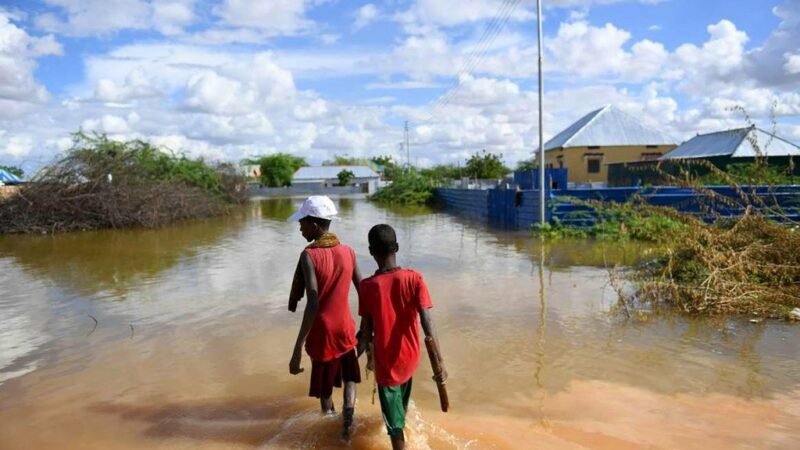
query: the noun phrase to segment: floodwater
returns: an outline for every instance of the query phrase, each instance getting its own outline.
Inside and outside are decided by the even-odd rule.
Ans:
[[[54,236],[0,236],[0,449],[116,449],[389,448],[378,406],[371,403],[372,377],[359,386],[354,436],[348,444],[338,439],[339,417],[321,417],[317,402],[305,396],[309,373],[289,376],[288,362],[301,317],[285,310],[290,281],[303,242],[296,225],[284,222],[300,200],[273,200],[251,203],[235,216],[155,230],[91,232]],[[441,413],[427,362],[423,360],[415,381],[408,430],[409,448],[457,449],[510,448],[573,449],[728,449],[800,448],[800,326],[779,322],[692,320],[676,316],[622,316],[614,311],[615,297],[606,267],[634,262],[647,248],[614,244],[556,243],[543,246],[524,233],[494,231],[443,213],[381,209],[361,200],[338,200],[343,217],[333,230],[356,249],[363,274],[376,269],[367,252],[366,233],[372,224],[388,222],[397,228],[401,245],[400,264],[423,272],[429,285],[444,358],[449,371],[450,413]]]

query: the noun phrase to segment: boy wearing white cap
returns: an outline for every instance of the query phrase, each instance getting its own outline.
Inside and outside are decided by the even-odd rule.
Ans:
[[[344,382],[343,415],[343,436],[348,438],[353,419],[355,398],[355,384],[361,382],[360,371],[356,350],[356,326],[349,307],[349,285],[351,281],[357,289],[361,279],[354,252],[350,247],[340,243],[336,235],[329,231],[330,222],[337,216],[336,207],[327,196],[312,196],[305,200],[300,209],[287,220],[300,222],[300,233],[310,243],[301,254],[296,271],[289,300],[289,310],[294,312],[305,290],[307,303],[289,367],[290,374],[298,374],[304,371],[300,366],[303,345],[312,361],[309,395],[319,398],[323,413],[333,413],[335,409],[331,396],[334,386],[341,387]]]

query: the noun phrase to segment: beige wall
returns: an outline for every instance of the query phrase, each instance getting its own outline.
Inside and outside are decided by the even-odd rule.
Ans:
[[[18,192],[19,188],[18,186],[0,186],[0,199],[2,199],[10,197],[14,195]]]
[[[614,146],[594,148],[585,147],[563,148],[547,151],[545,156],[548,167],[559,168],[559,155],[563,163],[563,167],[568,169],[568,181],[574,183],[597,182],[608,182],[608,169],[607,164],[621,162],[639,161],[645,159],[647,154],[659,153],[663,154],[673,149],[677,145],[662,145],[655,148],[644,146]],[[598,173],[588,173],[588,159],[600,159],[600,169]]]

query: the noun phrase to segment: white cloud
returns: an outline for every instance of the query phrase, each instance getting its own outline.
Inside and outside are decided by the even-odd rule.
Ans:
[[[131,100],[155,97],[161,95],[156,89],[151,86],[150,81],[145,72],[141,67],[137,67],[128,74],[123,83],[119,84],[112,80],[104,78],[99,80],[96,85],[94,96],[95,99],[105,102],[126,102]]]
[[[323,116],[328,113],[327,103],[322,99],[316,99],[306,105],[298,105],[294,107],[293,114],[296,119],[302,121],[313,121]]]
[[[800,54],[794,54],[786,53],[784,56],[786,61],[784,65],[784,70],[785,68],[786,73],[791,75],[800,74]]]
[[[244,85],[241,81],[222,76],[212,71],[208,71],[196,75],[189,79],[186,89],[186,106],[199,111],[222,115],[238,115],[245,114],[255,107],[259,94],[255,88]]]
[[[292,34],[307,31],[312,28],[313,22],[305,17],[306,10],[313,2],[309,0],[275,0],[263,1],[241,0],[225,0],[222,4],[214,7],[212,11],[226,23],[231,26],[253,28],[262,30],[273,35],[284,34]]]
[[[409,10],[398,15],[398,19],[406,23],[417,23],[446,26],[452,26],[467,23],[472,23],[493,18],[499,13],[503,13],[507,10],[503,3],[498,0],[417,0]],[[516,7],[509,17],[513,20],[527,20],[534,16],[522,7]]]
[[[363,28],[371,23],[379,17],[379,13],[378,9],[374,4],[370,3],[364,5],[356,11],[354,15],[355,17],[353,28],[356,30]]]
[[[649,26],[648,29],[650,31],[659,31],[663,28],[659,25],[654,25],[656,24]]]
[[[31,109],[33,103],[43,103],[49,99],[49,94],[44,86],[38,83],[33,76],[36,66],[35,58],[46,55],[59,55],[63,53],[63,49],[52,35],[41,37],[33,37],[14,24],[4,15],[0,14],[0,101],[4,107],[0,116],[11,117],[21,114]]]
[[[722,20],[706,27],[711,38],[699,47],[692,44],[685,44],[678,47],[674,53],[675,63],[682,82],[678,84],[680,89],[687,93],[701,95],[709,90],[714,84],[734,79],[739,76],[745,54],[744,45],[749,39],[746,33],[737,29],[733,23],[727,20]]]
[[[19,158],[27,156],[31,151],[33,147],[33,139],[29,136],[12,136],[4,140],[4,136],[0,135],[0,154],[6,155],[12,157]]]
[[[323,44],[328,45],[332,45],[336,43],[340,40],[341,36],[342,35],[334,34],[323,34],[321,35],[320,36],[320,40]]]
[[[789,70],[795,67],[790,56],[787,62],[786,53],[796,55],[800,50],[798,43],[800,39],[800,0],[785,0],[784,2],[773,8],[773,14],[781,20],[779,26],[772,32],[764,43],[747,54],[745,69],[749,78],[757,80],[762,86],[800,89],[800,73]]]
[[[631,37],[630,33],[609,23],[602,27],[595,27],[584,21],[561,23],[555,38],[548,40],[546,45],[553,62],[548,65],[554,70],[585,78],[614,74],[628,81],[638,81],[648,79],[658,75],[667,59],[668,55],[662,44],[647,40],[636,42],[628,52],[623,46]]]
[[[46,31],[73,36],[87,36],[99,34],[107,34],[128,29],[140,30],[154,28],[166,35],[180,34],[184,27],[194,22],[195,16],[193,9],[195,0],[44,0],[46,4],[56,8],[55,12],[48,12],[36,15],[35,22],[37,27]]]

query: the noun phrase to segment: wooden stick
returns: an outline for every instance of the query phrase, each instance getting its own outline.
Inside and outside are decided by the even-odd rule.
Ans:
[[[425,342],[432,368],[435,377],[438,377],[442,372],[441,358],[435,341],[432,337],[429,336],[425,338]],[[437,387],[439,395],[441,409],[443,412],[447,412],[449,408],[449,400],[445,382],[437,382]]]

